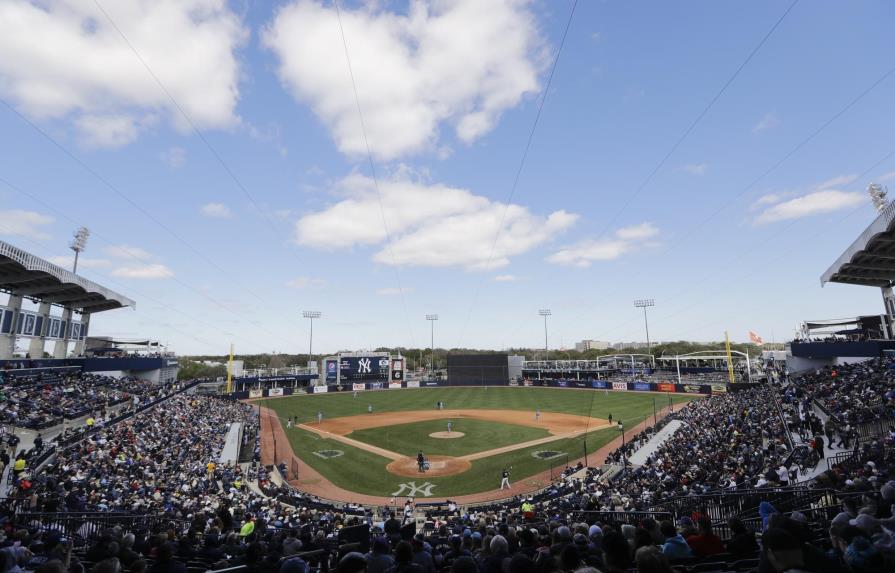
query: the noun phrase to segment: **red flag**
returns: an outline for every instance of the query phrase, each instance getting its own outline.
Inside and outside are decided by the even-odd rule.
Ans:
[[[751,342],[758,345],[763,345],[763,340],[758,334],[753,331],[749,330],[749,337]]]

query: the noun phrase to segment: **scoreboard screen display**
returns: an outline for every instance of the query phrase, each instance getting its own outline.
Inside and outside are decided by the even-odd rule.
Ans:
[[[349,357],[340,357],[339,370],[339,376],[341,381],[374,381],[387,380],[389,373],[389,358],[386,354],[379,356]]]

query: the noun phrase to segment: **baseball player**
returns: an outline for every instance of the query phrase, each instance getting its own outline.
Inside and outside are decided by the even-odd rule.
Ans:
[[[318,425],[322,423],[323,416],[322,411],[318,411],[317,413],[317,417]]]
[[[418,453],[417,457],[418,471],[420,472],[424,472],[425,460],[425,458],[421,450]]]
[[[447,432],[450,433],[451,433],[452,429],[452,421],[449,420],[447,423]]]
[[[373,413],[373,408],[372,404],[368,404],[368,413],[371,414]]]
[[[509,489],[511,488],[509,480],[509,476],[510,474],[508,469],[504,468],[502,471],[502,477],[500,489],[505,489],[503,488]]]
[[[536,409],[535,416],[535,421],[538,422],[541,414],[539,409]]]
[[[353,398],[357,399],[357,390],[354,390],[353,393]]]

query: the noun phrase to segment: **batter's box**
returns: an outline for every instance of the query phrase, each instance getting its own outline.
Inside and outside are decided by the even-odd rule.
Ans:
[[[341,450],[335,450],[330,449],[326,450],[322,450],[313,452],[313,454],[319,457],[326,459],[330,459],[339,457],[344,455],[344,452]]]
[[[548,450],[543,451],[536,451],[532,452],[532,456],[537,459],[542,460],[551,460],[565,455],[567,453],[563,452]]]

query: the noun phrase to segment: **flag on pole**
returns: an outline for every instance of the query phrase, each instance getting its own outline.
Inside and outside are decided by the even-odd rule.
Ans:
[[[749,334],[749,338],[752,343],[759,345],[763,345],[763,340],[758,334],[753,331],[750,330],[748,334]]]

